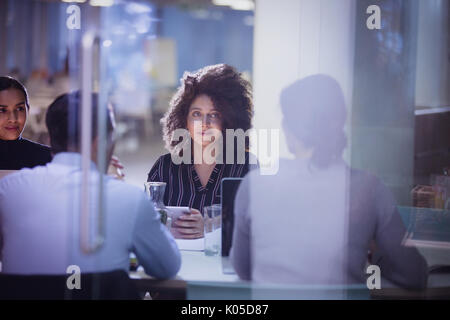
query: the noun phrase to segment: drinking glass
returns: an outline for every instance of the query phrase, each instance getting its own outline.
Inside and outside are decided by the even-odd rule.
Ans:
[[[153,204],[156,211],[159,212],[162,223],[167,226],[168,222],[168,218],[166,206],[164,204],[163,200],[166,186],[166,182],[147,182],[143,185],[145,185],[145,189],[146,193]]]
[[[204,208],[204,249],[205,255],[209,256],[213,256],[218,255],[221,249],[221,205],[212,205]]]

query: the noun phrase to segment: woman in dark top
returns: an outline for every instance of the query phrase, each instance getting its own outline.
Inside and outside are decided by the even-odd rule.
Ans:
[[[203,221],[200,214],[205,206],[220,203],[220,186],[222,178],[229,177],[243,177],[249,170],[249,165],[256,162],[254,158],[250,158],[248,151],[249,142],[247,137],[243,138],[241,144],[226,140],[226,129],[240,129],[244,132],[251,128],[251,122],[253,111],[250,84],[233,67],[223,64],[204,67],[194,73],[185,73],[181,81],[181,85],[170,102],[170,108],[161,121],[163,127],[164,139],[169,153],[160,157],[149,172],[147,181],[167,182],[164,198],[165,205],[172,206],[186,206],[191,208],[191,214],[182,216],[172,224],[172,232],[175,237],[188,238],[197,238],[203,236]],[[223,156],[223,150],[230,151],[228,145],[232,142],[233,157]],[[223,147],[216,149],[211,147],[219,141],[223,142],[215,146]],[[211,158],[207,159],[205,154],[210,154]]]
[[[50,147],[45,146],[25,139],[21,136],[25,126],[29,107],[28,96],[25,87],[18,81],[13,78],[1,76],[0,79],[0,170],[18,170],[26,167],[30,168],[40,165],[44,165],[51,161]]]

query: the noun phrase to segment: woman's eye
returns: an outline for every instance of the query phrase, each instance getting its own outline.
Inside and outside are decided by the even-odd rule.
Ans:
[[[212,113],[214,114],[211,114],[211,118],[220,118],[220,114],[216,113]]]
[[[23,107],[18,107],[17,110],[21,112],[26,110],[25,109],[24,107]]]
[[[0,113],[3,113],[7,111],[3,108],[1,108],[0,111]]]
[[[193,117],[199,117],[200,116],[200,112],[196,111],[195,110],[192,114]]]

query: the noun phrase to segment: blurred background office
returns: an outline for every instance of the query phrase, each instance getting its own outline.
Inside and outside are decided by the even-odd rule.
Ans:
[[[57,95],[81,87],[78,78],[81,59],[78,55],[78,46],[84,30],[94,27],[101,36],[101,47],[106,52],[101,63],[103,81],[102,88],[108,88],[108,97],[114,103],[117,115],[119,140],[115,150],[124,165],[128,182],[142,186],[149,169],[164,150],[159,120],[167,109],[169,101],[185,71],[193,71],[207,65],[225,62],[234,66],[250,80],[252,75],[254,6],[253,1],[242,1],[229,7],[225,1],[106,1],[90,1],[0,0],[0,45],[2,49],[0,55],[0,74],[7,74],[22,80],[29,92],[32,107],[25,136],[36,141],[48,144],[48,137],[44,121],[45,110]],[[67,11],[70,6],[76,4],[80,9],[80,29],[69,29],[66,24],[71,15]]]
[[[0,0],[0,73],[15,76],[24,82],[30,93],[31,114],[24,136],[43,143],[48,143],[43,117],[47,106],[58,94],[79,87],[83,66],[79,45],[84,34],[90,30],[97,30],[97,55],[93,63],[94,90],[99,90],[116,105],[119,141],[115,152],[124,164],[128,182],[141,186],[155,159],[164,152],[159,121],[184,71],[192,71],[209,64],[226,63],[234,66],[250,80],[254,86],[255,128],[280,129],[281,114],[278,100],[281,89],[293,80],[317,73],[325,73],[337,79],[344,91],[348,113],[346,131],[349,143],[344,158],[353,167],[367,170],[377,175],[392,190],[399,204],[408,206],[424,195],[428,206],[435,206],[435,197],[448,198],[444,191],[434,187],[437,176],[447,175],[450,164],[449,19],[449,2],[442,0],[358,0],[279,0],[156,0],[150,1],[88,0],[69,1],[47,0]],[[368,29],[366,22],[370,15],[366,10],[371,5],[379,5],[381,29]],[[70,29],[68,23],[74,12],[67,9],[74,5],[80,8],[80,28]],[[290,157],[282,135],[279,155]]]
[[[283,135],[279,93],[296,80],[315,74],[325,74],[336,80],[342,89],[347,111],[345,130],[347,146],[343,153],[344,160],[350,167],[374,174],[392,193],[406,226],[418,206],[429,217],[435,214],[444,215],[430,221],[450,234],[448,214],[450,206],[450,2],[446,0],[138,0],[0,0],[0,74],[13,76],[23,81],[29,92],[31,108],[24,137],[48,144],[48,136],[44,120],[47,107],[61,93],[81,88],[99,92],[100,106],[106,108],[106,100],[114,103],[117,121],[117,137],[116,154],[124,165],[127,182],[143,187],[148,172],[158,157],[165,153],[159,121],[166,110],[184,72],[196,70],[207,65],[225,63],[233,66],[253,84],[254,124],[255,129],[278,129],[280,134],[279,153],[282,158],[292,158]],[[448,264],[448,251],[436,251],[426,257],[429,265]],[[377,19],[380,25],[371,29],[370,19]],[[351,199],[350,189],[346,189],[342,196]],[[449,248],[447,237],[443,243]],[[248,201],[259,201],[257,196]],[[368,10],[375,5],[377,10]]]

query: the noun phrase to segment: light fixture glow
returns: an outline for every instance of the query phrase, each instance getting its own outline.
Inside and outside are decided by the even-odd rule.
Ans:
[[[213,0],[212,3],[217,6],[229,6],[231,5],[231,1],[229,0]]]
[[[236,10],[241,10],[250,11],[254,10],[255,5],[253,1],[251,0],[213,0],[212,3],[217,6],[229,6],[231,9]]]
[[[90,0],[90,5],[93,6],[100,6],[105,7],[112,6],[114,4],[114,0]]]
[[[84,3],[87,1],[85,0],[61,0],[62,2],[69,3]]]

